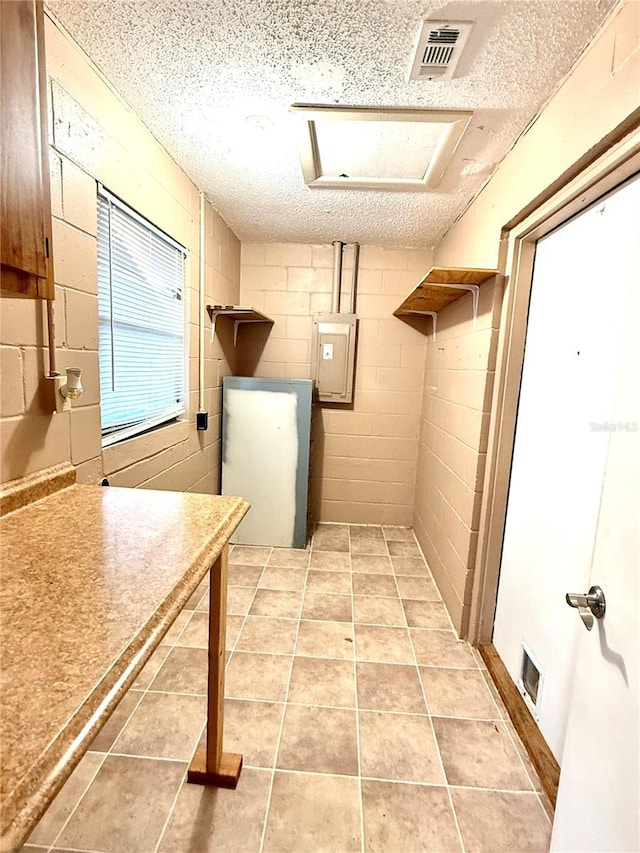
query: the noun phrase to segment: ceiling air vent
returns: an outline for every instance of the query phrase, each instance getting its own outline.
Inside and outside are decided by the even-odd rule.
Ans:
[[[409,76],[409,80],[447,80],[452,78],[471,30],[472,22],[437,21],[423,20],[415,56]]]

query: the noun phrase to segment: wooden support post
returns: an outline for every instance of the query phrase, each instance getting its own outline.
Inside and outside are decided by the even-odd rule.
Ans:
[[[234,789],[237,785],[242,766],[242,755],[223,752],[224,689],[226,654],[225,646],[227,598],[228,547],[227,544],[210,570],[209,631],[208,668],[208,711],[205,746],[197,750],[188,770],[187,782]]]

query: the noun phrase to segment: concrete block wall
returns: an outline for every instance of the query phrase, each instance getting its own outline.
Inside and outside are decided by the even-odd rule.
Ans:
[[[311,478],[311,508],[314,519],[325,521],[408,525],[412,521],[426,338],[424,333],[393,317],[393,312],[431,266],[430,250],[396,250],[361,246],[356,308],[359,321],[353,406],[315,406]],[[238,370],[244,375],[277,378],[310,378],[313,313],[330,311],[333,257],[332,245],[266,244],[242,244],[241,302],[265,312],[276,321],[270,332],[265,328],[246,328],[240,331]],[[352,263],[350,246],[345,250],[342,310],[348,310]]]
[[[428,340],[425,367],[425,381],[418,456],[414,529],[454,623],[461,634],[466,631],[477,545],[480,501],[485,460],[498,333],[495,284],[490,281],[480,289],[477,321],[473,324],[471,294],[463,297],[438,315],[437,341]]]
[[[234,350],[224,335],[212,345],[206,335],[205,364],[205,404],[211,416],[208,432],[195,431],[195,414],[198,404],[199,272],[199,195],[197,189],[71,39],[47,18],[46,33],[54,267],[56,286],[56,342],[59,371],[69,366],[82,367],[84,392],[70,413],[56,414],[52,386],[44,377],[48,370],[46,315],[43,303],[3,294],[0,306],[2,397],[0,415],[0,476],[3,482],[59,462],[70,461],[77,467],[78,482],[99,482],[104,474],[115,485],[218,492],[220,465],[220,414],[222,377],[233,369]],[[188,249],[185,283],[185,375],[188,379],[188,404],[185,419],[102,451],[99,398],[96,218],[98,181]],[[207,302],[237,302],[239,292],[240,242],[213,209],[206,204],[205,231],[205,293]]]

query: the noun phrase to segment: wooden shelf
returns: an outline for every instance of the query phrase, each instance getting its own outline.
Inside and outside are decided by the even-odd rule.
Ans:
[[[215,325],[218,317],[229,317],[233,319],[234,323],[234,347],[236,344],[239,325],[244,324],[264,323],[273,325],[274,321],[273,319],[250,307],[229,305],[214,304],[206,306],[212,323],[212,341],[215,334]]]
[[[473,292],[482,284],[496,275],[498,271],[494,269],[481,269],[438,267],[434,267],[429,272],[403,302],[394,312],[394,316],[398,317],[437,313],[469,292]]]

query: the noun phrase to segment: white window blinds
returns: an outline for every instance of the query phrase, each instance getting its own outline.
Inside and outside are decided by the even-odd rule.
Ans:
[[[100,382],[103,447],[177,417],[185,411],[184,286],[185,249],[164,234],[100,186],[98,200],[98,274]]]

